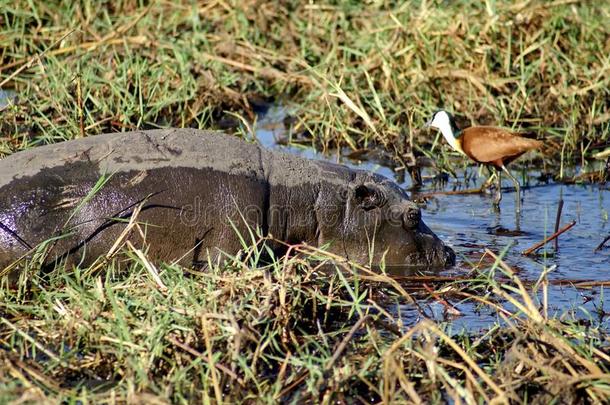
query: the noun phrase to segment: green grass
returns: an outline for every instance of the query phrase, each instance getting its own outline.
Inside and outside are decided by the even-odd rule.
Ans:
[[[0,157],[42,144],[114,131],[171,126],[235,129],[254,118],[254,107],[263,102],[285,103],[296,117],[292,130],[319,149],[382,147],[401,164],[410,162],[411,153],[434,156],[439,166],[450,171],[455,164],[435,134],[419,130],[432,111],[442,106],[459,114],[465,123],[495,124],[527,130],[545,141],[544,164],[560,176],[565,166],[581,164],[608,145],[610,129],[610,47],[607,24],[610,14],[607,2],[580,1],[478,2],[339,2],[305,5],[301,1],[176,3],[167,1],[56,2],[0,0],[0,88],[13,90],[18,98],[0,111]],[[261,262],[261,244],[201,273],[165,263],[152,268],[144,252],[126,246],[114,259],[128,263],[122,268],[102,260],[89,269],[58,267],[44,274],[33,260],[13,286],[5,276],[0,279],[0,402],[254,402],[400,402],[491,401],[598,402],[610,396],[608,339],[603,330],[604,311],[583,320],[568,315],[549,319],[543,298],[546,279],[525,289],[500,260],[455,282],[408,280],[402,282],[336,261],[332,256],[305,246],[294,246],[293,255]],[[440,296],[452,302],[478,303],[482,311],[498,312],[499,321],[486,332],[449,334],[450,325],[428,322],[417,308],[440,303]],[[415,318],[397,316],[407,309],[420,314]]]
[[[101,6],[86,0],[81,8],[70,2],[59,2],[51,8],[44,2],[1,2],[0,79],[18,94],[17,104],[3,110],[0,153],[5,154],[39,144],[109,131],[166,126],[219,127],[236,120],[222,112],[235,110],[251,120],[253,103],[272,100],[290,104],[298,120],[294,130],[304,133],[321,150],[343,145],[355,149],[379,144],[400,162],[409,162],[409,151],[428,154],[435,135],[418,129],[435,109],[443,107],[463,116],[463,123],[495,124],[529,131],[546,140],[545,157],[558,166],[580,164],[607,146],[610,129],[609,91],[610,46],[606,21],[610,18],[608,2],[555,1],[505,2],[379,2],[364,7],[358,1],[306,6],[296,1],[213,3],[204,4],[157,2],[145,7],[134,1],[118,1]],[[406,142],[413,138],[412,149]]]

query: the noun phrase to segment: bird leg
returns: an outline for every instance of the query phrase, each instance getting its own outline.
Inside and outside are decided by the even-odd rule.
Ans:
[[[518,181],[510,172],[504,165],[502,165],[502,169],[507,175],[510,178],[514,185],[516,190],[516,205],[515,205],[517,213],[520,212],[520,185]]]
[[[499,209],[500,202],[502,198],[501,189],[501,173],[499,172],[494,168],[493,170],[496,177],[496,192],[494,200],[494,206]]]
[[[495,179],[496,175],[495,171],[494,171],[488,167],[489,172],[490,174],[486,181],[482,184],[480,188],[480,192],[485,192],[492,186]]]

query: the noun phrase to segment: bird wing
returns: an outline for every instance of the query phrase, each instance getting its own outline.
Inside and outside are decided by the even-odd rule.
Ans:
[[[472,127],[464,129],[461,136],[462,142],[462,148],[466,154],[475,160],[481,163],[487,163],[496,161],[500,159],[517,156],[529,150],[538,148],[542,145],[541,141],[525,138],[501,128],[480,126],[482,127]]]

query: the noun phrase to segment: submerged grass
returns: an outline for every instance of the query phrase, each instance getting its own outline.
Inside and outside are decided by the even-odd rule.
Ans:
[[[248,2],[142,2],[127,0],[107,3],[59,1],[55,3],[1,0],[0,79],[2,89],[12,89],[17,94],[13,104],[2,108],[0,155],[35,145],[108,131],[165,126],[223,127],[236,124],[235,119],[222,113],[230,109],[252,119],[254,107],[262,100],[288,100],[297,119],[293,130],[323,150],[341,145],[356,149],[382,145],[400,164],[413,164],[412,151],[429,155],[435,136],[418,130],[433,110],[443,106],[464,117],[463,123],[495,124],[529,131],[546,140],[544,153],[556,166],[556,174],[563,175],[564,165],[581,164],[608,146],[610,129],[610,38],[607,25],[610,9],[607,2],[568,1],[478,2],[382,1],[364,6],[358,2],[330,2],[326,4],[304,4],[299,1]]]
[[[610,396],[610,342],[594,318],[587,323],[571,318],[555,319],[546,317],[546,307],[497,256],[494,264],[461,282],[429,284],[437,290],[432,294],[407,292],[401,284],[382,274],[374,274],[305,245],[291,246],[289,255],[263,261],[264,239],[238,257],[227,257],[224,265],[211,264],[203,273],[165,264],[154,276],[145,255],[126,248],[116,259],[129,262],[121,271],[111,263],[102,272],[58,267],[49,274],[34,272],[20,279],[17,288],[4,284],[0,290],[0,401],[5,402],[187,402],[366,402],[467,402],[602,402]],[[446,326],[428,320],[426,301],[442,295],[457,305],[457,294],[473,297],[502,321],[482,334],[450,333]],[[504,281],[497,282],[493,272],[504,272]],[[395,315],[397,311],[414,313],[413,317]]]

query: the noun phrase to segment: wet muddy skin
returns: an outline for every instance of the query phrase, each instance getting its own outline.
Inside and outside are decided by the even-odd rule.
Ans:
[[[563,280],[583,280],[599,281],[610,280],[610,245],[594,253],[595,248],[610,232],[610,190],[598,185],[571,185],[538,183],[536,172],[528,173],[528,182],[524,184],[520,173],[514,166],[513,171],[522,183],[522,203],[517,230],[513,193],[510,189],[511,182],[503,179],[503,187],[507,188],[499,211],[492,207],[493,194],[436,195],[426,199],[421,215],[434,232],[457,252],[457,262],[454,267],[439,273],[444,276],[464,276],[479,261],[486,248],[498,254],[506,250],[505,261],[525,280],[537,281],[545,268],[553,268],[548,277],[551,283]],[[607,312],[610,307],[610,295],[599,287],[588,289],[577,289],[568,284],[548,286],[549,315],[561,314],[571,310],[581,319],[597,318],[597,312],[601,305]],[[268,148],[277,148],[310,158],[337,161],[337,154],[325,156],[309,148],[279,146],[275,139],[284,139],[287,135],[281,123],[285,113],[282,109],[272,108],[259,120],[256,135],[260,143]],[[451,320],[454,331],[464,328],[471,330],[485,329],[497,320],[495,313],[486,308],[480,311],[473,302],[463,304],[453,298],[451,302],[464,314]],[[559,250],[554,254],[553,241],[530,256],[520,255],[522,251],[554,233],[557,206],[561,195],[564,201],[561,227],[575,220],[577,225],[559,237]],[[394,180],[407,190],[412,186],[408,175],[403,180],[389,168],[374,161],[362,161],[339,158],[341,163],[381,174]],[[421,317],[414,307],[402,306],[393,310],[402,317],[407,326]],[[463,187],[456,179],[448,176],[447,181],[439,190],[428,181],[420,192],[426,193]],[[430,301],[425,307],[428,316],[438,320],[445,320],[444,308],[440,303]],[[467,173],[457,173],[459,180],[469,175],[476,178],[476,183],[470,182],[466,188],[481,186],[485,179],[476,176],[477,167],[470,167]],[[603,322],[609,327],[608,316]],[[430,171],[423,175],[435,175]]]
[[[282,254],[286,244],[307,243],[361,264],[385,262],[394,266],[444,268],[453,264],[455,256],[422,221],[419,207],[410,201],[405,191],[384,176],[319,160],[311,160],[267,149],[223,133],[188,129],[166,129],[101,135],[28,149],[0,160],[0,269],[10,266],[22,257],[32,257],[36,247],[51,239],[42,264],[51,267],[58,261],[87,266],[110,253],[139,206],[137,221],[146,236],[137,243],[146,248],[148,258],[155,261],[178,262],[186,266],[198,267],[238,253],[249,233],[273,237],[266,243],[277,254]],[[140,239],[135,232],[133,243]],[[368,244],[374,237],[375,245]]]

